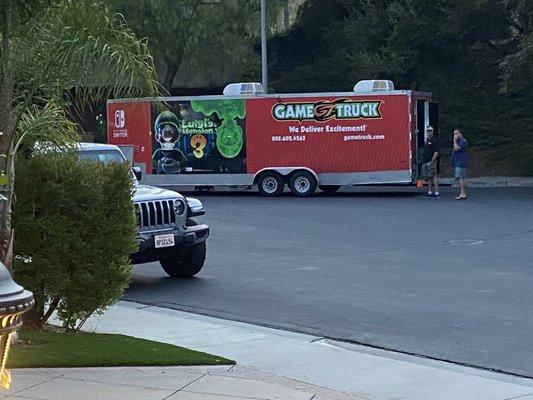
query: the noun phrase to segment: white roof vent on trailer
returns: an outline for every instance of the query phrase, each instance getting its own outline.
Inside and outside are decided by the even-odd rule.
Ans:
[[[229,84],[225,87],[223,91],[223,95],[228,96],[240,96],[244,95],[251,96],[262,94],[264,93],[262,84],[255,82],[247,82],[243,83],[233,83]]]
[[[392,81],[388,80],[362,80],[357,82],[353,89],[354,92],[377,92],[394,91],[394,85]]]

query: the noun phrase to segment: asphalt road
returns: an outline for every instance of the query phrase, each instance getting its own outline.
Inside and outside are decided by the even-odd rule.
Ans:
[[[129,300],[341,339],[533,377],[533,188],[475,189],[467,201],[453,201],[454,189],[445,189],[443,199],[425,199],[413,190],[373,188],[303,199],[287,196],[271,199],[248,193],[221,193],[200,195],[209,213],[201,219],[212,227],[208,245],[208,262],[198,277],[187,281],[176,281],[166,277],[157,263],[134,267],[134,279],[124,298]]]

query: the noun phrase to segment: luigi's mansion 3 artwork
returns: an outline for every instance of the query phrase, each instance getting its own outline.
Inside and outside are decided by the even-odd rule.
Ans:
[[[154,174],[218,173],[241,173],[246,171],[245,160],[245,100],[225,100],[209,100],[181,101],[165,103],[162,111],[158,110],[153,110],[153,144],[154,152],[152,158]]]

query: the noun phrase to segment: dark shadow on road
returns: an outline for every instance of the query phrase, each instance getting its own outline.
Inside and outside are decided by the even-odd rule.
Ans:
[[[177,279],[169,277],[162,269],[157,261],[152,263],[148,263],[132,265],[132,279],[126,291],[126,295],[130,292],[141,292],[145,290],[154,290],[158,293],[158,290],[167,290],[185,288],[199,288],[207,284],[208,280],[200,274],[194,277],[186,279]]]
[[[351,197],[358,198],[369,198],[376,197],[380,198],[389,197],[393,198],[402,197],[413,197],[422,196],[424,193],[409,191],[411,192],[403,191],[385,191],[374,191],[340,192],[332,194],[329,194],[318,192],[313,196],[306,198],[299,198],[293,195],[289,192],[285,192],[276,198],[295,198],[302,200],[317,198],[347,198]],[[183,191],[179,191],[184,195],[194,197],[249,197],[258,198],[262,197],[258,192],[244,191]],[[275,201],[276,197],[271,199]]]

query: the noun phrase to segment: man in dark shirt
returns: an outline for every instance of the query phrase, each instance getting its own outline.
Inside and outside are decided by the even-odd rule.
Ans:
[[[466,176],[468,165],[468,160],[467,153],[468,145],[467,140],[463,138],[462,133],[459,129],[454,129],[454,137],[452,159],[452,164],[454,171],[454,177],[459,184],[460,190],[460,195],[454,198],[457,200],[462,200],[467,198],[466,187]]]
[[[426,197],[430,198],[435,197],[440,197],[438,182],[439,162],[439,148],[438,141],[434,133],[434,128],[431,126],[426,127],[427,137],[423,151],[422,158],[422,162],[421,175],[424,179],[428,179],[428,190]]]

